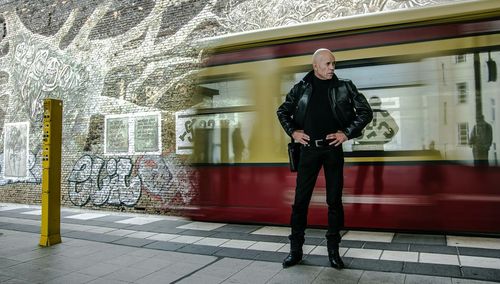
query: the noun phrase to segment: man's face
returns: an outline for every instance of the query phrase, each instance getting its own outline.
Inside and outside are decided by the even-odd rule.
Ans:
[[[325,51],[320,53],[316,59],[314,60],[313,65],[314,72],[315,74],[319,79],[326,80],[332,79],[334,73],[335,67],[335,57],[330,53],[332,52]]]

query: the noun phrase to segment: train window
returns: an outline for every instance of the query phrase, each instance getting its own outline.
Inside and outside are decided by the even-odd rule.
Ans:
[[[251,105],[250,98],[247,93],[249,82],[249,80],[245,79],[241,79],[237,80],[227,80],[200,84],[199,88],[205,91],[201,92],[203,98],[203,105],[199,106],[205,108],[210,108],[231,107],[240,106]]]
[[[457,87],[458,103],[464,104],[462,103],[467,103],[468,92],[467,87],[467,83],[463,82],[461,82],[456,84]]]
[[[455,63],[459,63],[466,62],[466,55],[464,54],[458,54],[460,55],[456,55],[455,58]]]
[[[235,163],[247,161],[250,153],[249,148],[251,141],[251,132],[253,123],[255,117],[253,112],[245,111],[240,112],[235,110],[225,112],[209,114],[200,114],[192,116],[190,121],[193,125],[193,144],[192,152],[194,161],[198,163]]]
[[[193,161],[199,163],[234,163],[246,161],[249,155],[249,142],[255,114],[253,110],[253,99],[250,94],[250,80],[230,77],[217,80],[206,81],[198,85],[198,95],[201,95],[201,102],[196,105],[196,111],[189,113],[182,113],[177,115],[177,121],[179,132],[177,145],[181,145],[178,149],[178,153],[192,154]]]
[[[469,130],[468,123],[466,122],[464,123],[458,123],[458,144],[463,146],[468,144],[468,136]]]

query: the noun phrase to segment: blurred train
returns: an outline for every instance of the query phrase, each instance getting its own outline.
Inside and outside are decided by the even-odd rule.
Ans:
[[[336,73],[338,77],[351,79],[370,102],[374,111],[374,118],[361,137],[343,144],[346,160],[343,198],[347,228],[447,232],[500,233],[500,169],[498,165],[500,82],[497,77],[497,62],[500,58],[500,0],[480,1],[371,14],[212,38],[209,42],[211,49],[199,78],[198,93],[200,100],[195,110],[177,116],[177,124],[193,130],[192,145],[182,149],[190,149],[197,174],[197,192],[186,214],[195,220],[286,225],[289,221],[296,176],[289,169],[286,146],[290,139],[283,131],[276,117],[276,110],[288,92],[311,68],[311,55],[318,47],[333,50],[337,60]],[[327,224],[324,174],[320,173],[310,206],[308,219],[311,226],[321,227]],[[490,143],[485,159],[481,160],[472,152],[477,143],[486,143]],[[488,135],[479,124],[492,126]]]

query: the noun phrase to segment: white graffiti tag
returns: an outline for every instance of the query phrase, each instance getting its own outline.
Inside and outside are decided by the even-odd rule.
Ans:
[[[86,154],[76,162],[68,179],[69,183],[69,193],[70,201],[76,206],[84,206],[91,200],[93,205],[100,206],[106,204],[132,206],[137,203],[141,195],[141,182],[138,176],[131,178],[131,175],[133,166],[130,160],[125,158],[111,159],[106,162],[100,157],[92,157]]]

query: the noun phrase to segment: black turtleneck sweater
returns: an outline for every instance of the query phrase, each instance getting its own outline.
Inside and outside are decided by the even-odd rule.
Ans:
[[[332,80],[322,80],[313,75],[312,85],[313,89],[312,94],[309,100],[305,119],[304,132],[310,136],[311,143],[314,143],[314,140],[325,139],[327,134],[336,132],[340,129],[339,124],[334,117],[328,97],[328,91],[331,81]]]

